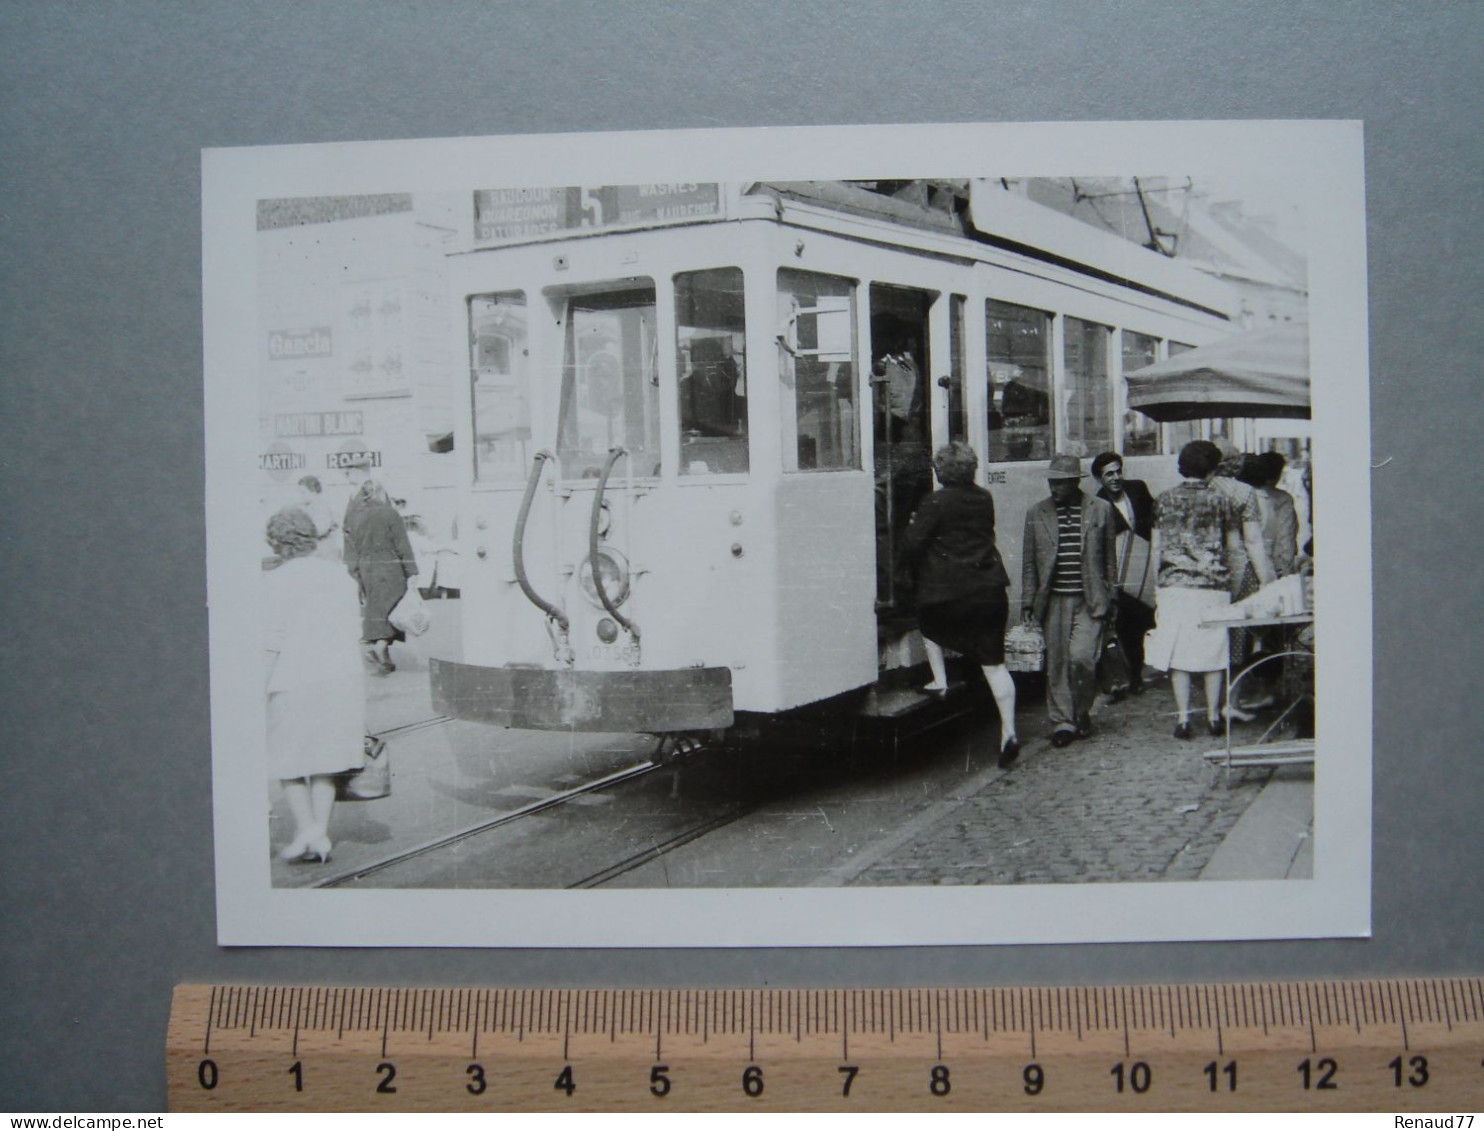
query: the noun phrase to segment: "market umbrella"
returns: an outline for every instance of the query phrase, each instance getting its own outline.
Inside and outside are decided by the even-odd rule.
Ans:
[[[1310,419],[1308,322],[1289,322],[1270,328],[1248,331],[1177,355],[1127,374],[1128,406],[1162,423],[1213,417]]]

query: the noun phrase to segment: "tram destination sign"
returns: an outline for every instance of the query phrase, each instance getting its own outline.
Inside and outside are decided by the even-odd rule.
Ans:
[[[487,189],[474,191],[474,239],[477,244],[490,245],[584,231],[643,225],[683,223],[722,215],[722,195],[718,183],[658,183],[654,184]]]

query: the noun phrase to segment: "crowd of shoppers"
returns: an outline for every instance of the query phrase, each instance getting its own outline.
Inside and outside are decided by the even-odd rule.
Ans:
[[[1169,673],[1179,740],[1192,737],[1193,687],[1198,680],[1204,693],[1205,727],[1212,735],[1224,733],[1224,712],[1247,719],[1241,706],[1225,703],[1224,672],[1241,668],[1252,645],[1247,632],[1220,624],[1221,609],[1302,568],[1313,545],[1300,548],[1298,509],[1292,496],[1278,486],[1287,466],[1281,453],[1244,454],[1204,439],[1185,444],[1176,461],[1181,483],[1155,497],[1144,481],[1125,478],[1122,456],[1106,451],[1091,462],[1092,491],[1078,456],[1055,455],[1046,471],[1048,495],[1030,506],[1025,516],[1020,595],[1022,623],[1039,628],[1044,638],[1046,701],[1051,743],[1058,748],[1091,736],[1099,660],[1110,640],[1116,641],[1128,665],[1126,683],[1111,689],[1111,698],[1145,693],[1145,668]],[[905,549],[933,680],[925,690],[947,689],[944,648],[960,653],[981,666],[1002,719],[1000,765],[1009,765],[1019,750],[1014,721],[1015,685],[1003,661],[1009,578],[995,544],[995,507],[991,493],[973,483],[978,457],[966,443],[941,447],[932,461],[940,488],[921,502],[906,533]]]

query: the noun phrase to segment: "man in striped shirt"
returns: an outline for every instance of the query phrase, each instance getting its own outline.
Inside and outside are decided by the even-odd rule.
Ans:
[[[1046,640],[1047,703],[1053,744],[1059,747],[1091,734],[1090,712],[1096,693],[1095,675],[1098,643],[1105,623],[1116,614],[1116,558],[1113,512],[1109,502],[1081,491],[1082,469],[1078,457],[1059,454],[1051,459],[1047,472],[1050,496],[1034,504],[1027,513],[1022,555],[1022,619],[1040,624]]]

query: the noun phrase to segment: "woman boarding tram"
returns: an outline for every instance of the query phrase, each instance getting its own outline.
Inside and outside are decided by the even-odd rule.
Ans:
[[[1122,373],[1176,349],[1227,335],[1238,300],[1220,282],[1119,241],[1115,254],[1066,246],[1030,255],[1008,220],[997,236],[975,229],[963,210],[919,207],[849,183],[681,186],[697,200],[681,220],[665,217],[487,240],[449,257],[449,287],[470,356],[470,389],[457,446],[469,453],[460,501],[465,663],[433,663],[435,705],[447,714],[517,727],[652,732],[712,731],[817,705],[857,710],[884,674],[925,661],[917,620],[895,592],[913,511],[933,486],[928,454],[953,442],[986,453],[977,481],[1011,519],[998,546],[1013,589],[1021,571],[1020,517],[1043,493],[1052,452],[1124,450],[1129,474],[1160,490],[1174,482],[1160,427],[1124,409]]]
[[[1005,662],[1004,648],[1008,610],[1009,578],[995,543],[995,510],[992,495],[974,482],[979,460],[970,446],[956,441],[937,450],[932,463],[940,488],[919,505],[904,536],[903,554],[915,577],[918,614],[937,688],[947,689],[942,649],[952,649],[980,665],[1000,713],[1001,731],[998,765],[1008,767],[1020,753],[1015,720],[1016,688]]]

